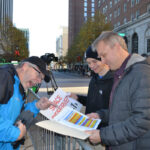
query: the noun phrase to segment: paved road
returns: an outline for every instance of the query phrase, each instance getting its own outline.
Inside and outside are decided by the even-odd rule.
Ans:
[[[87,89],[89,82],[90,78],[86,77],[84,77],[81,75],[71,73],[57,72],[53,72],[55,79],[59,87],[61,87],[64,91],[76,93],[85,94],[87,93],[88,87]],[[34,150],[33,145],[32,147],[32,143],[28,135],[27,135],[26,139],[25,144],[24,146],[21,146],[21,150]],[[50,87],[51,86],[49,82],[47,85],[43,82],[39,91],[38,95],[41,96],[45,96],[50,97],[47,94],[47,90],[46,86]]]

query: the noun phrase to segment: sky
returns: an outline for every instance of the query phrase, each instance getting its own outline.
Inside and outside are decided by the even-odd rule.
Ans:
[[[60,27],[63,26],[68,26],[68,0],[14,0],[13,11],[13,21],[14,25],[18,28],[28,28],[30,33],[29,42],[29,44],[30,56],[34,56],[32,55],[39,56],[43,55],[46,53],[55,53],[56,49],[56,39],[60,34]]]

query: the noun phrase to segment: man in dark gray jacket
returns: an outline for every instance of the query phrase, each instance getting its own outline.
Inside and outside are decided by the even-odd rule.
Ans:
[[[116,33],[110,31],[106,31],[101,34],[93,43],[93,49],[97,50],[99,57],[101,57],[103,63],[107,64],[110,68],[110,69],[115,71],[113,88],[112,88],[109,105],[109,110],[101,110],[97,112],[98,116],[95,113],[89,114],[89,117],[99,116],[102,120],[102,122],[108,121],[109,125],[99,130],[87,131],[90,135],[89,140],[94,143],[102,142],[101,143],[109,146],[111,150],[150,150],[150,64],[150,60],[148,57],[147,59],[137,54],[130,55],[127,50],[127,47],[123,38]]]

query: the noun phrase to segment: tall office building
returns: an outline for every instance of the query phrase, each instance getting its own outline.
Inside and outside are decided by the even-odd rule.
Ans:
[[[96,8],[97,10],[98,4],[98,0],[69,0],[69,36],[68,40],[69,38],[68,44],[69,48],[71,46],[75,38],[79,32],[81,27],[86,20],[87,22],[87,18],[92,17],[94,17],[95,13]]]
[[[0,23],[4,23],[6,17],[8,17],[12,22],[13,20],[13,0],[0,0]]]
[[[58,58],[66,56],[68,49],[68,27],[61,27],[60,31],[61,29],[61,34],[60,35],[56,40],[56,51]]]
[[[150,0],[98,0],[98,7],[99,11],[104,14],[106,18],[105,19],[106,21],[110,21],[114,27],[114,31],[119,33],[124,33],[125,35],[125,39],[130,53],[134,53],[135,52],[140,54],[145,53],[150,53]]]

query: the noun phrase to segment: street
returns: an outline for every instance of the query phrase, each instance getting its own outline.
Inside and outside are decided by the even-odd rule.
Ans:
[[[72,92],[78,94],[84,94],[84,96],[87,92],[88,88],[88,86],[90,79],[89,77],[85,77],[81,75],[73,73],[64,72],[60,72],[54,71],[53,74],[56,82],[58,86],[59,87],[63,89],[64,91],[68,92]],[[39,91],[39,96],[43,96],[43,93],[45,96],[45,93],[47,90],[46,86],[47,87],[48,85],[48,90],[51,86],[51,82],[47,83],[43,82]]]

